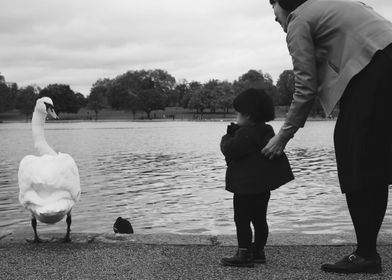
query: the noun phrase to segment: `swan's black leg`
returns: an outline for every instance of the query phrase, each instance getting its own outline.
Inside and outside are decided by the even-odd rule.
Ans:
[[[32,215],[31,224],[32,225],[34,232],[34,239],[32,240],[27,240],[28,242],[33,243],[40,243],[43,241],[38,237],[37,230],[37,221],[35,217],[33,216]]]
[[[67,243],[70,242],[71,242],[70,235],[70,231],[71,231],[70,229],[72,220],[71,217],[71,213],[68,213],[67,216],[66,220],[67,226],[67,230],[66,235],[63,240],[63,241]]]

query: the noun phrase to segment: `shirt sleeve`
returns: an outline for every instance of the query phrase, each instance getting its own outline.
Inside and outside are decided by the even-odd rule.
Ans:
[[[261,149],[257,139],[255,135],[249,129],[245,128],[240,128],[235,132],[233,136],[227,134],[222,137],[221,144],[221,150],[223,154],[228,160],[233,159],[238,159],[249,155],[253,153],[260,153]]]
[[[287,36],[287,45],[292,59],[294,75],[295,75],[295,91],[293,95],[293,99],[283,127],[289,128],[296,127],[296,130],[290,129],[283,129],[283,133],[285,131],[295,132],[299,127],[303,127],[310,112],[314,102],[317,92],[317,76],[314,44],[309,23],[300,17],[301,16],[290,14],[288,20],[289,22]]]
[[[284,123],[279,132],[279,136],[280,134],[284,139],[288,140],[294,137],[294,134],[298,131],[299,127],[294,126],[289,123]]]

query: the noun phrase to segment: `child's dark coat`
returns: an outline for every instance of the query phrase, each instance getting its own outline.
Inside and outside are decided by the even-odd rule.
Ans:
[[[225,157],[227,163],[226,180],[226,189],[231,192],[238,194],[251,194],[260,193],[273,190],[294,179],[289,162],[285,154],[275,160],[270,160],[261,154],[262,149],[274,135],[273,129],[270,125],[262,124],[240,126],[235,132],[224,135],[221,141],[221,150]]]

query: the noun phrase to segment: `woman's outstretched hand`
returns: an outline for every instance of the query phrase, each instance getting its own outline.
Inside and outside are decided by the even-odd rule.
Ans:
[[[276,135],[270,139],[266,146],[261,150],[262,154],[271,160],[278,157],[282,155],[286,145],[289,139],[287,139],[283,137],[279,134]]]

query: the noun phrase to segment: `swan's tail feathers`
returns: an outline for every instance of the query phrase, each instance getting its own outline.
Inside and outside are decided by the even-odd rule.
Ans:
[[[27,203],[23,206],[31,211],[34,216],[40,221],[44,223],[52,224],[57,222],[61,220],[65,215],[71,211],[74,204],[74,201],[70,199],[64,199],[49,203],[44,203],[40,205],[39,204]]]
[[[57,223],[58,222],[62,220],[65,216],[67,212],[59,212],[41,213],[38,212],[33,215],[38,219],[38,220],[44,223],[51,224]]]
[[[54,204],[49,204],[41,207],[37,207],[35,212],[36,218],[42,222],[51,224],[60,221],[65,215],[71,211],[73,204],[68,200],[61,200],[63,201],[59,201]]]

